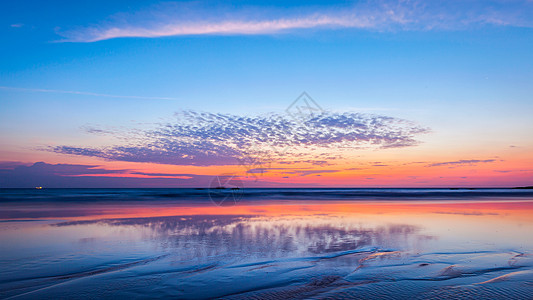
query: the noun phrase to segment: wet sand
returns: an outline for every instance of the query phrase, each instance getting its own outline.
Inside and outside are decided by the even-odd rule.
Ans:
[[[0,299],[70,298],[156,298],[203,299],[214,298],[237,299],[323,299],[343,298],[364,299],[474,299],[487,298],[510,299],[531,299],[533,294],[533,200],[486,201],[477,199],[470,201],[337,202],[328,200],[307,202],[275,201],[244,202],[232,207],[218,207],[208,203],[196,205],[168,202],[154,204],[123,201],[119,203],[79,203],[67,205],[54,203],[3,203],[0,227]]]

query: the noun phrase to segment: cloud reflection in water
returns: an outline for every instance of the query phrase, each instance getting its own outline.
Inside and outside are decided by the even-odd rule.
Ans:
[[[421,234],[419,226],[404,224],[392,224],[375,226],[365,225],[352,219],[328,216],[296,217],[290,216],[270,217],[250,215],[196,215],[194,216],[183,216],[113,219],[65,222],[53,225],[58,227],[94,224],[102,226],[116,226],[134,228],[136,232],[143,232],[143,238],[155,241],[162,247],[168,250],[176,250],[176,254],[183,259],[240,254],[252,257],[271,257],[310,256],[359,249],[365,247],[394,248],[410,249],[412,244],[422,240],[432,239],[433,237]]]

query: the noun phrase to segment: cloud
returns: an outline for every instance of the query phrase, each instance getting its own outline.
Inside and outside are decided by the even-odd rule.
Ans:
[[[297,174],[300,176],[305,176],[317,174],[328,173],[332,173],[339,172],[339,170],[296,170],[289,172],[285,172],[287,175],[287,173],[292,174]]]
[[[247,171],[247,173],[256,174],[261,174],[273,171],[275,172],[278,171],[280,175],[281,174],[295,174],[299,176],[305,176],[324,173],[332,173],[339,172],[339,170],[314,170],[307,168],[295,168],[297,169],[291,168],[255,168]]]
[[[497,161],[494,159],[480,160],[474,159],[470,159],[472,160],[463,160],[444,162],[434,163],[427,165],[427,167],[446,166],[458,166],[471,165],[475,165],[481,163],[489,163]]]
[[[477,211],[461,212],[454,212],[440,211],[436,211],[435,214],[446,214],[459,215],[472,216],[476,216],[495,215],[500,215],[497,213],[486,213]]]
[[[524,169],[522,170],[493,170],[494,172],[503,173],[520,172],[529,172],[533,171],[533,170]]]
[[[48,188],[105,188],[128,187],[169,187],[192,186],[207,186],[212,176],[188,174],[161,174],[137,172],[129,172],[129,170],[108,170],[95,165],[61,164],[50,164],[43,162],[38,162],[31,165],[24,165],[20,163],[2,163],[0,170],[0,187],[7,188],[31,188],[37,186],[42,186]],[[172,176],[172,178],[149,178],[123,177],[132,174],[137,174],[157,177]]]
[[[317,166],[326,166],[331,164],[328,161],[324,160],[292,160],[290,161],[278,161],[279,164],[289,164],[287,165],[296,164],[301,164],[301,163],[314,165]],[[333,160],[340,158],[341,157],[326,157],[326,159]]]
[[[107,20],[98,24],[57,32],[70,42],[92,42],[116,38],[131,37],[143,37],[148,38],[191,35],[244,35],[277,34],[306,29],[341,29],[346,28],[368,30],[429,30],[436,29],[453,30],[486,25],[532,27],[532,19],[527,15],[533,6],[532,1],[493,1],[489,3],[485,1],[411,1],[386,0],[370,2],[361,1],[350,5],[338,6],[314,6],[285,8],[259,7],[236,8],[232,7],[212,6],[207,8],[198,2],[190,3],[168,3],[158,5],[146,10],[133,13],[120,13],[112,16]]]
[[[130,174],[147,176],[154,177],[169,177],[187,179],[192,178],[196,175],[191,174],[171,173],[158,173],[138,172],[131,172]]]
[[[109,170],[93,165],[59,164],[50,164],[43,162],[38,162],[31,165],[27,165],[17,162],[2,162],[0,165],[0,188],[33,188],[37,186],[41,186],[47,188],[135,188],[144,187],[148,188],[153,187],[177,188],[182,187],[209,187],[214,177],[213,175],[189,174],[152,173],[140,172],[133,172],[126,170]],[[288,186],[285,184],[267,181],[247,181],[245,187],[261,187]],[[4,200],[10,199],[19,200],[8,195],[3,195]],[[55,194],[47,194],[42,197],[55,197]],[[131,177],[132,174],[145,176],[143,177]],[[200,193],[203,198],[208,194]],[[102,200],[102,196],[97,198]]]
[[[48,175],[69,176],[90,175],[99,174],[97,175],[112,174],[123,174],[128,170],[109,170],[101,168],[95,165],[88,165],[66,164],[49,164],[42,162],[37,162],[30,166],[22,165],[15,166],[13,169],[17,171],[17,173],[22,174],[44,174]]]
[[[165,97],[138,96],[117,95],[97,93],[92,92],[74,91],[47,89],[25,88],[18,87],[0,86],[0,89],[24,92],[48,93],[61,94],[67,94],[87,96],[110,98],[136,99],[151,100],[178,100],[177,98]]]
[[[314,115],[303,122],[297,122],[288,115],[272,114],[253,116],[241,116],[228,114],[186,111],[177,114],[174,122],[164,123],[153,129],[128,132],[117,131],[112,135],[120,141],[127,141],[127,144],[122,143],[105,147],[76,146],[64,145],[52,147],[48,150],[58,153],[103,158],[108,160],[197,166],[251,164],[261,168],[263,163],[275,161],[283,162],[291,160],[322,166],[335,159],[335,153],[352,153],[355,149],[366,148],[379,149],[405,147],[417,145],[416,136],[429,130],[409,121],[392,117],[355,113],[323,113]]]
[[[255,174],[262,174],[266,173],[273,168],[252,168],[254,169],[250,169],[246,171],[246,173]]]
[[[26,166],[26,164],[19,162],[15,162],[3,161],[5,162],[0,162],[0,170],[4,170],[9,169],[7,170],[13,169],[20,166]]]

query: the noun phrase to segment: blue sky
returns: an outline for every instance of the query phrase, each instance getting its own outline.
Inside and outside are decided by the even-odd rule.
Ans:
[[[459,159],[486,159],[504,154],[500,150],[515,144],[528,150],[533,146],[528,129],[533,127],[530,116],[533,109],[533,37],[533,3],[529,1],[460,1],[442,2],[406,1],[352,2],[348,1],[198,2],[61,1],[3,1],[0,11],[0,130],[4,146],[3,161],[42,161],[38,148],[50,146],[92,144],[105,145],[108,140],[83,134],[81,128],[92,126],[111,128],[143,128],[148,124],[168,121],[176,111],[190,110],[241,115],[255,115],[269,112],[282,113],[297,96],[306,90],[325,110],[343,113],[349,111],[375,113],[409,120],[431,129],[432,133],[421,138],[426,152],[445,148]],[[31,153],[17,158],[16,151]],[[494,147],[491,154],[487,145]]]

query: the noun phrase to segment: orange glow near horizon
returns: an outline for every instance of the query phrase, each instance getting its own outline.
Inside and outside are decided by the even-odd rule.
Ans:
[[[189,187],[205,187],[205,179],[203,183],[195,182],[194,175],[211,177],[222,174],[234,174],[239,176],[247,187],[265,186],[272,187],[379,187],[509,187],[533,185],[533,169],[529,151],[514,150],[501,157],[489,156],[481,157],[488,162],[453,164],[469,156],[463,154],[454,156],[437,153],[429,154],[419,149],[396,149],[387,153],[366,151],[362,157],[350,157],[333,159],[320,165],[292,160],[287,156],[285,163],[273,162],[271,164],[206,166],[180,165],[113,161],[77,156],[48,153],[39,153],[39,161],[51,164],[75,164],[96,166],[103,169],[121,171],[113,174],[82,174],[65,176],[79,176],[156,179],[190,179]],[[264,173],[251,173],[247,171],[262,168],[266,168]],[[23,158],[28,159],[27,154],[17,157],[11,157],[10,161]],[[160,187],[173,187],[169,184]],[[136,174],[140,172],[153,175]],[[29,161],[27,165],[34,164]]]
[[[396,216],[436,216],[442,214],[448,215],[481,216],[488,218],[499,218],[504,217],[510,220],[530,222],[533,211],[533,201],[521,201],[463,201],[457,202],[449,201],[415,202],[411,201],[379,202],[340,202],[310,201],[303,203],[272,201],[260,203],[245,202],[235,206],[221,207],[210,204],[197,205],[189,204],[149,203],[129,203],[127,207],[118,203],[78,204],[66,207],[52,204],[46,208],[60,213],[63,209],[81,211],[85,212],[83,216],[63,217],[54,217],[54,219],[65,219],[79,221],[85,220],[131,218],[207,215],[248,215],[269,217],[292,216],[292,217],[329,215],[344,216],[369,215]],[[18,211],[31,211],[36,209],[42,212],[43,207],[24,204],[20,205],[9,205],[9,209]],[[9,210],[4,212],[9,215]]]

